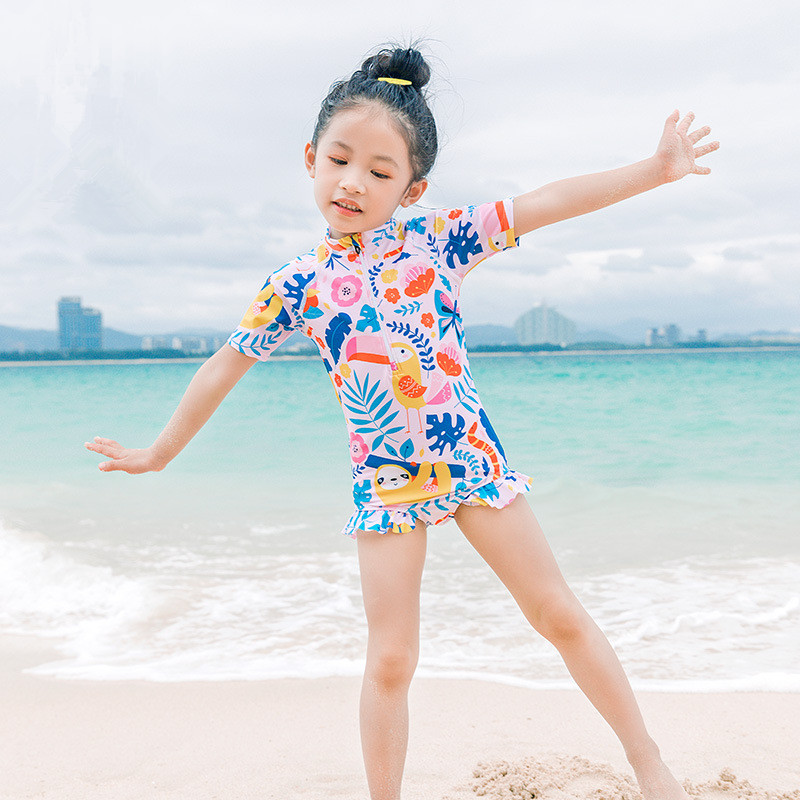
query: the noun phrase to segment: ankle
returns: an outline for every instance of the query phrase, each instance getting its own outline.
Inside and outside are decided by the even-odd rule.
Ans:
[[[627,760],[634,769],[650,764],[661,762],[661,756],[659,748],[653,739],[648,736],[645,740],[633,747],[625,749]]]

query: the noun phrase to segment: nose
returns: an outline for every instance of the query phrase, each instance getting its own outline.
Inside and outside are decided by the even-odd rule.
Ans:
[[[364,182],[359,170],[354,169],[344,170],[341,176],[339,184],[344,191],[353,194],[362,194],[364,191]]]

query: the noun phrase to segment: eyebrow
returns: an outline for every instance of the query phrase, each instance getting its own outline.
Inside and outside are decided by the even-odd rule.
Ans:
[[[377,154],[371,157],[375,160],[389,163],[397,167],[399,166],[396,161],[388,155]],[[342,141],[337,140],[331,143],[350,153],[352,152],[352,148]]]

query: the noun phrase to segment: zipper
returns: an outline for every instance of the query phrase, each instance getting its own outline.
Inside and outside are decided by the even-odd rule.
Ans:
[[[363,257],[363,249],[355,235],[351,235],[351,239],[361,268],[361,278],[367,301],[375,313],[375,317],[384,342],[391,369],[393,373],[398,371],[398,366],[393,357],[393,350],[392,345],[385,327],[385,321],[381,312],[375,303],[372,289],[366,276],[366,269]]]

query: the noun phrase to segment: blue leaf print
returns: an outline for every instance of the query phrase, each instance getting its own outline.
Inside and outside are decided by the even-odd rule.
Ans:
[[[363,480],[353,485],[353,499],[356,506],[360,508],[371,500],[370,480]]]
[[[425,232],[425,217],[419,217],[406,221],[405,226],[407,231],[422,234]]]
[[[455,449],[453,452],[453,459],[457,461],[464,461],[468,463],[474,472],[478,472],[479,468],[479,463],[477,458],[471,453],[465,450],[459,449]]]
[[[368,373],[362,382],[356,372],[353,381],[342,386],[341,391],[343,405],[352,413],[351,422],[360,427],[356,427],[356,433],[379,434],[381,444],[384,437],[396,442],[393,435],[404,428],[402,426],[388,427],[399,414],[399,409],[389,413],[393,402],[393,397],[384,403],[389,389],[375,395],[380,384],[378,379],[370,386],[370,378]],[[377,445],[373,443],[373,450]]]
[[[443,249],[448,266],[452,269],[456,269],[455,258],[459,261],[462,266],[468,265],[470,256],[483,252],[483,248],[479,241],[479,233],[473,230],[472,222],[459,220],[457,230],[451,229],[448,234],[448,240]],[[471,206],[468,211],[472,210]]]
[[[483,408],[480,408],[478,413],[481,424],[497,450],[504,459],[506,457],[502,446]]]
[[[399,314],[405,316],[409,314],[415,314],[420,310],[421,306],[421,301],[416,301],[400,306],[398,306],[393,309],[395,314]]]
[[[335,270],[337,267],[337,262],[342,261],[343,259],[343,254],[331,251],[328,259],[325,263],[325,268],[328,269]]]
[[[436,236],[432,233],[427,234],[427,245],[430,250],[438,256],[440,253]]]
[[[334,363],[339,361],[341,351],[341,347],[348,333],[350,333],[352,320],[350,316],[344,312],[340,312],[330,322],[325,332],[325,339],[331,353]]]
[[[474,386],[462,378],[452,386],[459,402],[469,411],[474,413],[478,400],[477,391]]]
[[[369,331],[374,332],[380,331],[375,308],[369,304],[362,306],[359,319],[356,325],[356,330],[363,332]]]
[[[290,298],[292,307],[296,313],[299,309],[304,298],[306,286],[316,276],[313,271],[304,276],[302,273],[294,273],[292,282],[286,281],[284,284],[284,291],[287,297]]]
[[[445,446],[452,451],[464,435],[465,431],[465,420],[461,415],[457,415],[454,422],[451,413],[444,412],[440,421],[438,415],[426,414],[426,419],[429,426],[426,432],[426,437],[434,442],[429,446],[432,452],[438,450],[439,455],[444,455]]]
[[[400,449],[400,454],[402,458],[408,460],[413,456],[415,450],[413,440],[409,438],[402,445]]]
[[[365,400],[365,402],[369,402],[369,410],[372,412],[376,412],[376,410],[384,400],[388,393],[388,389],[382,392],[381,394],[376,397],[370,402],[369,395]],[[376,386],[378,385],[376,382]]]

